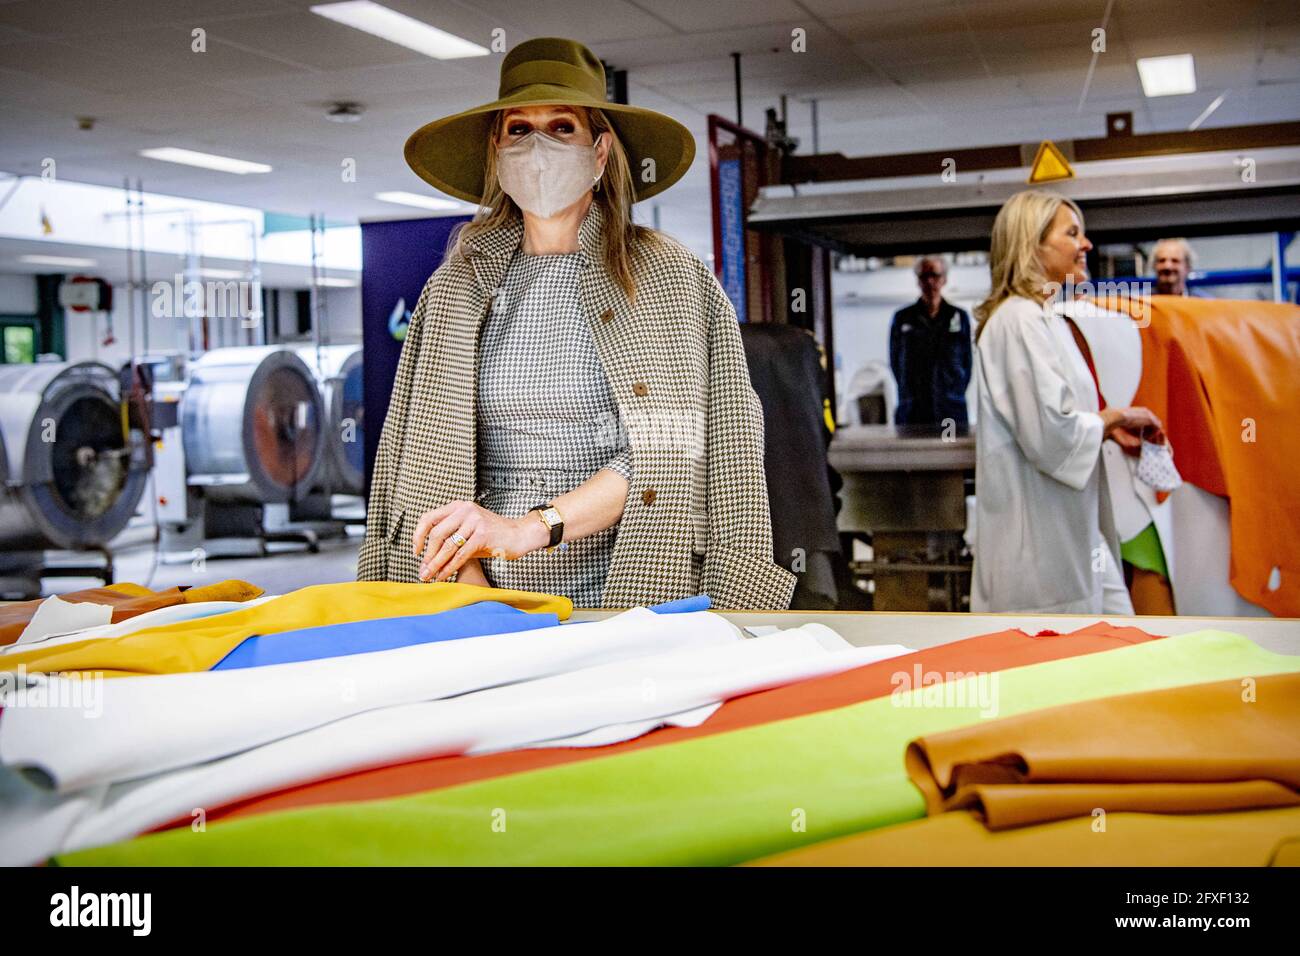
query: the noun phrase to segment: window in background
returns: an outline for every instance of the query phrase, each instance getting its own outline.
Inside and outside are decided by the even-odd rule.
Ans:
[[[25,323],[21,324],[0,324],[0,361],[9,364],[31,363],[35,361],[37,351],[36,330],[32,324]]]

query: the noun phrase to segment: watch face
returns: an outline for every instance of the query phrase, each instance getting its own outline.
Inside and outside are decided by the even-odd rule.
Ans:
[[[553,525],[561,522],[561,517],[559,513],[554,507],[542,509],[540,513],[548,525]]]

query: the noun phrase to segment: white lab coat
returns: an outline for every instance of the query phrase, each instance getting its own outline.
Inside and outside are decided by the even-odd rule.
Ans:
[[[1001,304],[988,321],[976,347],[977,404],[976,537],[971,602],[971,612],[1090,613],[1133,614],[1119,565],[1119,546],[1100,460],[1103,430],[1093,379],[1064,319],[1025,297],[1012,297]]]

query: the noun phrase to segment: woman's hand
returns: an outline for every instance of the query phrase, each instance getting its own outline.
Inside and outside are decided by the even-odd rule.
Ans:
[[[507,518],[469,501],[453,501],[421,516],[414,532],[413,549],[415,556],[423,555],[419,576],[421,580],[444,580],[464,566],[471,558],[486,557],[515,559],[546,544],[549,539],[544,525],[531,513],[515,519]],[[463,541],[460,545],[451,537],[457,533]]]
[[[1143,438],[1157,444],[1163,444],[1165,440],[1162,423],[1156,415],[1145,407],[1130,407],[1128,408],[1109,408],[1100,413],[1105,427],[1104,437],[1111,437],[1124,447],[1137,447]]]
[[[474,585],[484,587],[492,587],[487,578],[478,559],[472,557],[460,568],[457,579],[458,583]]]

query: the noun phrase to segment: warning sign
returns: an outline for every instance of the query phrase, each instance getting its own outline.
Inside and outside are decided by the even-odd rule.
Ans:
[[[1036,184],[1073,178],[1075,174],[1066,158],[1058,147],[1050,141],[1042,141],[1032,164],[1028,184]]]

